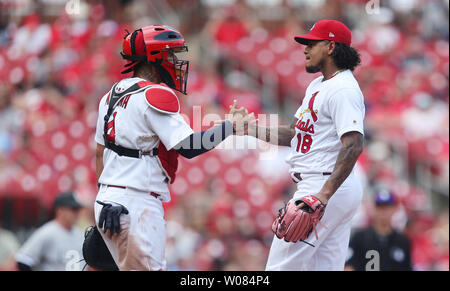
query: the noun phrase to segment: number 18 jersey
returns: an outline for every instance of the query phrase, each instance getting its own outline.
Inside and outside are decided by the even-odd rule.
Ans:
[[[286,161],[290,166],[290,173],[315,173],[332,172],[334,168],[341,145],[341,136],[348,132],[355,131],[364,134],[363,127],[363,122],[365,114],[364,99],[363,95],[357,82],[350,70],[346,70],[325,81],[322,76],[313,80],[306,90],[306,94],[300,107],[295,114],[295,118],[298,119],[295,129],[295,135],[291,141],[291,149]]]

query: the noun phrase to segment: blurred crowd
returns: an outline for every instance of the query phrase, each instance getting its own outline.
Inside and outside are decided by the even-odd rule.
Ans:
[[[448,270],[449,240],[448,226],[449,158],[449,86],[449,0],[388,0],[377,6],[378,1],[352,0],[120,0],[29,0],[11,1],[5,0],[0,2],[0,269],[14,269],[10,258],[32,230],[48,218],[47,210],[58,193],[73,190],[88,205],[93,205],[96,193],[94,150],[94,134],[99,100],[121,76],[120,69],[124,63],[119,54],[125,29],[131,30],[150,24],[165,24],[179,29],[187,41],[191,63],[187,96],[181,96],[182,110],[197,132],[210,124],[195,124],[194,112],[224,114],[234,98],[256,114],[279,113],[279,123],[288,124],[301,102],[306,86],[317,76],[305,73],[303,50],[293,40],[293,35],[305,33],[319,19],[329,18],[344,21],[353,31],[353,45],[361,54],[363,64],[354,71],[366,99],[366,148],[355,169],[362,180],[366,198],[354,223],[356,229],[371,225],[373,211],[372,196],[381,189],[392,191],[400,202],[391,223],[411,240],[412,263],[415,270]],[[181,161],[177,180],[172,186],[172,201],[165,206],[168,234],[166,254],[170,270],[263,270],[272,238],[270,226],[276,212],[293,193],[295,185],[289,178],[284,160],[286,152],[281,148],[270,158],[262,158],[270,148],[262,145],[262,149],[236,151],[217,149],[197,159]],[[92,224],[92,208],[82,213],[80,227]],[[32,208],[25,216],[19,213]]]

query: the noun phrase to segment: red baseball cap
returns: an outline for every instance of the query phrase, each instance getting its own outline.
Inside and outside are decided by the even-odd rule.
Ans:
[[[307,40],[328,40],[346,44],[346,45],[350,46],[351,42],[351,31],[346,25],[341,22],[334,20],[322,20],[315,23],[308,34],[304,35],[297,36],[296,35],[294,39],[300,44],[307,45]]]

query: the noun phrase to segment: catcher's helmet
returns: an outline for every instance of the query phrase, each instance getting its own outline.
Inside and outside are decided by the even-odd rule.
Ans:
[[[123,45],[122,57],[128,61],[122,73],[124,74],[132,71],[135,66],[141,62],[149,62],[156,66],[162,78],[164,83],[170,87],[186,95],[186,89],[189,65],[189,61],[185,60],[180,60],[176,57],[176,53],[185,52],[188,50],[183,37],[180,32],[170,27],[163,25],[151,25],[136,30],[132,33],[128,33],[124,38]]]

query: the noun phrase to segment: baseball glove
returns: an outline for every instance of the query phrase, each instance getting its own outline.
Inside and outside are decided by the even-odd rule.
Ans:
[[[272,230],[279,239],[283,238],[287,242],[292,242],[305,241],[314,230],[317,240],[318,238],[316,227],[318,223],[325,227],[320,221],[324,213],[326,206],[316,197],[312,195],[309,195],[302,198],[294,203],[290,202],[279,210],[279,214],[272,226]],[[302,208],[298,209],[297,206],[301,203],[305,204]]]
[[[82,249],[84,259],[87,264],[91,267],[97,270],[106,271],[117,271],[119,270],[96,226],[91,226],[86,229],[85,234],[85,238]]]

